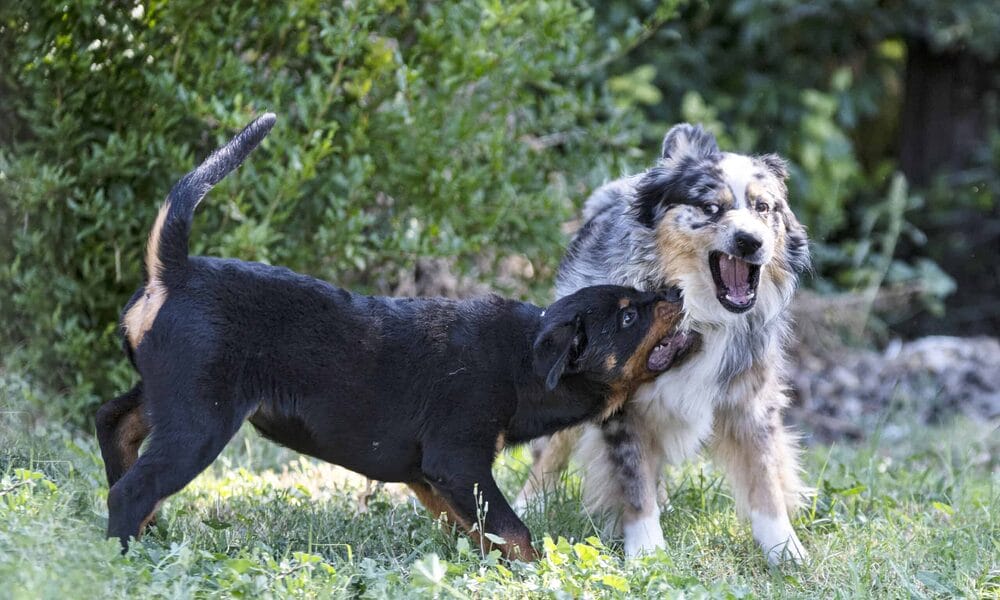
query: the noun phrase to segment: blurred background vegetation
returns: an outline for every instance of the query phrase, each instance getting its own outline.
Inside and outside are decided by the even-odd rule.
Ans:
[[[444,259],[448,269],[506,292],[544,303],[577,207],[601,181],[650,165],[668,125],[681,120],[703,122],[728,150],[781,153],[792,162],[791,205],[811,230],[817,273],[805,283],[819,293],[893,298],[881,319],[881,335],[1000,333],[1000,260],[1000,15],[994,0],[895,0],[612,1],[322,2],[151,0],[135,3],[38,0],[0,3],[0,351],[4,369],[26,373],[49,395],[37,401],[48,415],[87,424],[97,403],[126,388],[133,376],[120,353],[115,332],[118,311],[141,281],[140,253],[159,203],[174,181],[260,111],[276,111],[280,122],[262,148],[207,199],[195,220],[194,251],[286,265],[359,290],[388,294],[407,288],[430,256]]]

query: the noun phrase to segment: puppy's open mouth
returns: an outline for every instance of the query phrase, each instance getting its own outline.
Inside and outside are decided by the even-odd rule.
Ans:
[[[677,331],[661,340],[652,350],[647,361],[647,367],[650,371],[657,372],[665,371],[678,364],[694,350],[700,340],[700,334],[693,331]]]
[[[753,307],[756,301],[760,269],[760,265],[751,264],[741,259],[719,251],[714,251],[709,256],[709,265],[716,288],[716,296],[720,303],[729,311],[735,313],[742,313]]]

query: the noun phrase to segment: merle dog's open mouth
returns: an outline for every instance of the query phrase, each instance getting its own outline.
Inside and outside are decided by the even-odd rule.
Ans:
[[[647,367],[650,371],[657,372],[665,371],[679,363],[694,349],[700,340],[700,334],[693,331],[677,331],[661,340],[652,350],[647,361]]]
[[[757,288],[759,280],[760,265],[751,264],[741,259],[719,251],[714,251],[709,256],[709,265],[716,288],[716,296],[720,303],[729,311],[735,313],[742,313],[753,307],[757,298]]]

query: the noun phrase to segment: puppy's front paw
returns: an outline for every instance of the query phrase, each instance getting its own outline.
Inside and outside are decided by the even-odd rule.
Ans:
[[[657,514],[645,516],[629,522],[625,522],[623,526],[624,542],[625,557],[631,558],[653,553],[666,547],[664,536],[659,521],[658,510]]]

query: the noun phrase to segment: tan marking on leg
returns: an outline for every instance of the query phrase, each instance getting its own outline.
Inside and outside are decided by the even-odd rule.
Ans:
[[[505,448],[506,440],[504,431],[501,431],[498,435],[496,441],[496,452],[499,453]]]
[[[469,524],[457,514],[447,501],[443,497],[436,493],[430,485],[423,483],[412,482],[407,484],[421,503],[437,518],[444,516],[446,520],[451,522],[467,530],[469,529]]]
[[[137,535],[137,539],[141,538],[147,527],[156,522],[157,513],[163,502],[163,500],[159,500],[156,504],[153,509],[148,516],[144,519],[140,525],[139,530]]]
[[[481,536],[481,532],[472,530],[470,524],[460,517],[445,499],[435,492],[430,485],[423,483],[408,483],[408,485],[423,505],[433,514],[437,517],[445,516],[446,520],[458,525],[466,532],[476,545],[488,552],[494,548],[494,544]],[[530,534],[516,531],[497,531],[493,533],[504,539],[506,543],[497,547],[505,558],[512,560],[533,561],[538,559],[538,555],[531,544]]]
[[[606,370],[610,372],[617,366],[618,361],[616,356],[612,354],[608,356],[605,360],[605,364],[604,365]]]
[[[145,262],[148,279],[143,297],[138,300],[126,313],[123,319],[126,335],[133,350],[138,346],[146,332],[150,329],[167,295],[166,289],[159,278],[162,266],[159,260],[158,252],[161,232],[171,203],[167,201],[162,206],[155,221],[147,242]]]
[[[150,427],[144,416],[141,405],[135,408],[121,418],[116,430],[116,437],[122,458],[123,472],[128,470],[138,458],[141,445],[150,432]]]

